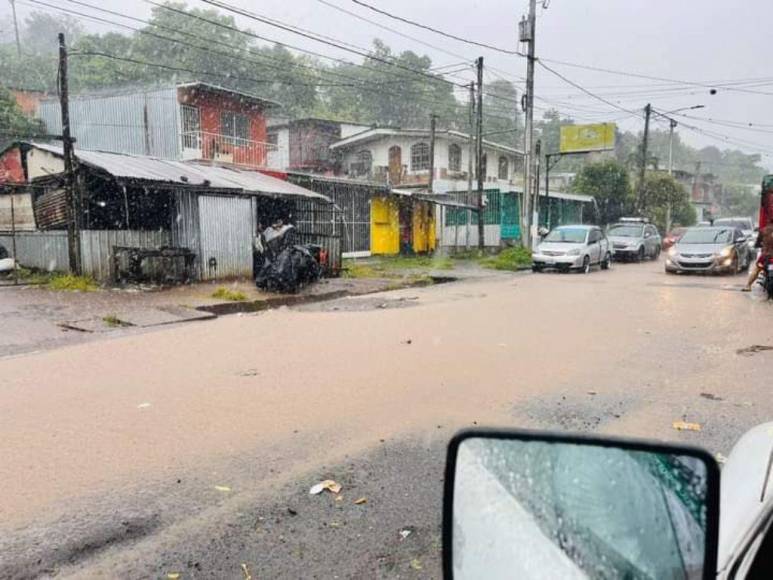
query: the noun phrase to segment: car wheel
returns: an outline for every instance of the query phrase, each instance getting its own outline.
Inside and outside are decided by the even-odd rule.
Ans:
[[[583,259],[583,263],[581,268],[580,271],[584,274],[586,274],[590,273],[591,266],[590,265],[590,258],[587,254]]]
[[[532,272],[537,273],[538,273],[542,272],[543,268],[542,266],[534,265],[532,267]]]
[[[610,253],[607,253],[605,258],[601,263],[601,269],[603,270],[607,270],[609,269],[611,265],[612,257]]]
[[[645,250],[643,246],[640,246],[637,253],[636,260],[638,262],[642,262],[645,258]]]
[[[655,251],[653,255],[653,261],[657,261],[658,260],[661,253],[661,249],[660,245],[657,245]]]

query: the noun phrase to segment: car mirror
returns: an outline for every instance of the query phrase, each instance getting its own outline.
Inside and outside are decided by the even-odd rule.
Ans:
[[[714,459],[704,451],[683,447],[608,438],[594,438],[533,432],[476,430],[459,433],[449,445],[446,469],[443,523],[443,565],[446,578],[584,578],[588,577],[711,578],[716,574],[719,506],[719,469]]]

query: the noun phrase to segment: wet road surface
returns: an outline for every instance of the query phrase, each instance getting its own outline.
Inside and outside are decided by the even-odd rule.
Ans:
[[[178,573],[183,578],[246,578],[245,569],[255,577],[439,577],[440,509],[444,445],[457,428],[476,425],[500,425],[608,433],[694,443],[726,456],[742,431],[773,416],[767,369],[773,368],[773,351],[743,351],[753,345],[773,345],[773,307],[739,293],[743,278],[666,276],[660,263],[619,265],[612,271],[586,275],[530,274],[387,293],[211,321],[0,360],[0,481],[0,577],[156,578]],[[340,501],[331,494],[309,496],[309,486],[328,477],[343,484]],[[675,432],[671,422],[682,419],[702,424],[701,432]]]

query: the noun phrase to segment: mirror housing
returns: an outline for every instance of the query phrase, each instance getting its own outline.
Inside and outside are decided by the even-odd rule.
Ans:
[[[529,431],[476,429],[459,432],[449,443],[446,467],[443,512],[443,569],[445,578],[510,577],[665,577],[710,578],[716,576],[719,523],[719,469],[713,457],[701,449],[634,440]]]

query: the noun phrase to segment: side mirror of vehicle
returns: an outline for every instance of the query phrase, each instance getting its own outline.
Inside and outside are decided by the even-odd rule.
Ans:
[[[719,516],[719,469],[713,457],[704,451],[686,447],[619,439],[521,431],[467,430],[456,435],[450,443],[447,457],[443,517],[443,563],[445,578],[582,578],[589,577],[712,578],[716,575]]]

